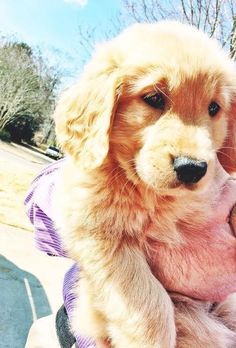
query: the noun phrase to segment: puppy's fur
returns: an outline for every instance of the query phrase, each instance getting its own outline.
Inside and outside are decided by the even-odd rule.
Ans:
[[[126,348],[219,347],[236,347],[236,302],[233,295],[224,302],[213,308],[204,294],[194,292],[195,282],[185,275],[189,260],[184,251],[174,253],[179,246],[205,245],[204,234],[195,232],[213,218],[219,189],[219,169],[217,163],[217,153],[221,163],[229,173],[236,169],[235,123],[235,67],[216,43],[194,28],[173,22],[162,22],[157,24],[138,24],[128,29],[115,39],[101,46],[87,66],[79,82],[62,95],[55,113],[56,126],[59,141],[69,157],[65,165],[58,191],[59,212],[60,218],[58,223],[68,254],[82,266],[82,278],[77,288],[79,300],[74,316],[73,328],[96,338],[110,338],[114,347]],[[207,162],[208,168],[207,173],[198,183],[188,186],[179,183],[173,168],[173,158],[184,156]],[[149,105],[145,98],[158,92],[165,98],[165,107],[155,108]],[[214,100],[222,107],[215,117],[210,117],[208,110],[209,106]],[[206,249],[203,259],[209,262],[216,257]],[[205,292],[211,292],[213,300],[219,297],[214,285]],[[197,257],[192,262],[199,268],[202,259]],[[178,274],[178,268],[172,268],[177,264],[183,267]],[[197,280],[204,282],[208,275],[203,276]],[[189,299],[193,295],[203,301]],[[185,296],[175,295],[182,290]],[[214,261],[211,269],[214,274]]]

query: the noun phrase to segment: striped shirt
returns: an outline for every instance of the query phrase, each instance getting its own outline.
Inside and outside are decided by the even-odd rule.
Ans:
[[[53,195],[55,191],[55,183],[59,172],[62,165],[65,160],[63,159],[52,164],[43,169],[33,182],[26,196],[25,203],[28,216],[34,227],[35,233],[35,240],[37,248],[50,255],[57,256],[67,257],[65,250],[63,248],[59,233],[55,227],[54,220],[52,202]],[[75,295],[73,291],[75,283],[79,281],[79,268],[77,264],[74,264],[65,274],[63,286],[63,294],[64,304],[70,321],[75,305]],[[82,336],[79,332],[75,334],[78,347],[83,348],[94,348],[97,346],[90,338]]]

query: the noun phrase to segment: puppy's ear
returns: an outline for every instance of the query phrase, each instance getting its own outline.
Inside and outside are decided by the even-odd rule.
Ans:
[[[109,149],[109,134],[113,119],[119,94],[119,84],[118,71],[107,58],[103,56],[103,60],[95,58],[88,64],[80,81],[62,95],[60,99],[54,114],[58,140],[63,150],[74,158],[81,167],[88,169],[92,169],[101,165],[106,157]]]
[[[218,157],[220,162],[226,171],[230,174],[234,172],[236,172],[236,101],[232,103],[229,113],[228,118],[228,126],[227,135],[222,147],[218,152]]]

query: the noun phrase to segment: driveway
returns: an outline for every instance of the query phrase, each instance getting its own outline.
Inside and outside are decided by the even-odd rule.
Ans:
[[[64,274],[71,265],[71,261],[66,259],[54,257],[50,257],[38,251],[34,246],[33,233],[29,231],[6,225],[0,223],[0,302],[1,306],[0,325],[0,348],[24,348],[29,328],[34,321],[41,317],[56,311],[60,306],[62,302],[62,286]],[[11,145],[0,143],[0,159],[5,157],[10,161],[16,161],[24,166],[28,166],[39,170],[49,162],[47,158],[43,158],[32,152],[28,152],[21,148],[18,148]]]

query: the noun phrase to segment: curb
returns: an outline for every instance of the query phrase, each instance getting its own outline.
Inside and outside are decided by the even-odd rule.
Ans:
[[[57,160],[55,160],[49,157],[37,150],[33,146],[33,149],[28,149],[30,148],[23,146],[25,145],[21,145],[11,142],[10,144],[16,148],[18,148],[22,150],[31,154],[33,154],[45,160],[45,159],[49,162],[53,163]]]

